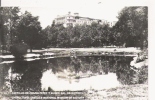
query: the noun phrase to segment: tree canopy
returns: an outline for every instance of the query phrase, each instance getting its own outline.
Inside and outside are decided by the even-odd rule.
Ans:
[[[30,12],[26,11],[25,13],[20,15],[20,8],[16,7],[1,7],[0,10],[0,43],[4,45],[10,45],[14,44],[19,43],[23,40],[26,44],[28,44],[31,49],[39,49],[49,47],[63,47],[67,48],[86,47],[100,47],[112,45],[130,47],[139,47],[143,48],[148,46],[148,8],[146,7],[136,6],[138,7],[126,7],[124,8],[119,12],[118,19],[117,23],[112,27],[111,27],[107,24],[92,23],[91,25],[85,25],[87,24],[80,25],[65,27],[62,25],[55,24],[54,20],[49,27],[48,25],[45,29],[42,29],[38,16],[33,16]]]
[[[41,32],[42,28],[39,21],[38,22],[38,17],[36,17],[32,16],[32,14],[26,11],[25,13],[20,16],[20,19],[17,29],[19,41],[23,40],[23,41],[29,45],[31,49],[34,48],[34,49],[38,47],[37,46],[41,45],[40,43],[42,42],[41,38],[40,34],[41,36]]]
[[[143,48],[144,46],[147,47],[148,43],[147,45],[148,39],[148,8],[146,7],[125,7],[119,14],[118,19],[119,19],[115,26],[113,28],[113,32],[114,32],[116,37],[115,37],[117,40],[117,42],[121,42],[119,43],[123,44],[125,43],[127,47],[131,47],[129,46],[135,47],[139,47]]]
[[[8,50],[10,45],[17,39],[14,37],[17,31],[16,30],[17,28],[16,27],[18,23],[19,16],[18,14],[20,11],[21,10],[17,7],[0,7],[0,46],[1,44],[0,49],[2,46],[2,51],[3,49]]]

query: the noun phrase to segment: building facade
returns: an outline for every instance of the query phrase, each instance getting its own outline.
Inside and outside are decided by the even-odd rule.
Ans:
[[[109,24],[109,26],[113,26],[114,24],[108,22],[107,20],[97,19],[87,17],[83,17],[79,16],[79,13],[70,14],[72,13],[70,12],[68,12],[68,14],[61,16],[58,15],[56,19],[55,17],[55,24],[62,24],[65,26],[63,27],[72,26],[74,27],[76,25],[81,25],[86,24],[87,25],[91,25],[93,22],[98,23],[103,25],[104,24]]]

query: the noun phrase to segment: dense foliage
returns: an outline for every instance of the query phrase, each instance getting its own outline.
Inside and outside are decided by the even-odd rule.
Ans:
[[[95,23],[94,22],[91,26],[89,25],[85,25],[72,27],[72,26],[64,28],[62,25],[56,25],[49,27],[51,26],[46,27],[43,31],[48,37],[48,45],[52,47],[100,47],[107,44],[107,46],[111,42],[108,36],[109,34],[110,36],[110,27],[107,25],[102,25]]]
[[[97,23],[93,23],[90,25],[86,25],[71,27],[64,28],[63,25],[54,25],[54,21],[52,25],[47,27],[43,30],[46,35],[47,37],[48,35],[47,41],[48,39],[48,46],[53,47],[100,47],[114,45],[118,46],[131,47],[139,47],[143,49],[143,47],[147,47],[148,45],[148,8],[146,7],[125,7],[119,14],[118,18],[118,22],[113,27],[109,27],[109,24],[101,25]]]
[[[119,19],[115,26],[113,28],[113,32],[111,33],[114,33],[116,37],[115,38],[118,44],[119,42],[121,46],[124,42],[127,47],[139,47],[144,48],[142,47],[147,47],[148,43],[148,8],[146,7],[125,7],[119,14],[118,19]]]
[[[117,46],[132,47],[139,47],[143,48],[148,46],[148,8],[146,7],[126,7],[119,13],[117,22],[113,27],[109,27],[109,25],[107,24],[102,25],[98,23],[93,23],[90,25],[78,25],[74,27],[70,26],[71,27],[65,27],[62,25],[58,25],[53,21],[52,25],[48,26],[44,29],[43,30],[41,26],[37,16],[33,16],[30,12],[26,12],[22,14],[20,14],[20,9],[17,7],[4,7],[6,8],[1,7],[0,10],[0,36],[1,36],[0,40],[0,44],[7,45],[11,45],[22,42],[23,41],[27,44],[28,44],[31,49],[39,49],[49,47],[59,47],[66,48],[75,47],[73,48],[80,47],[99,47],[115,45]]]
[[[42,30],[39,20],[38,22],[38,17],[35,17],[31,15],[32,14],[26,11],[25,13],[20,16],[20,19],[18,24],[17,29],[18,34],[17,35],[20,42],[22,40],[30,46],[30,49],[34,48],[32,49],[34,49],[40,46],[38,45],[41,44],[42,40],[41,31]]]
[[[9,48],[9,47],[12,43],[12,42],[16,41],[16,34],[17,30],[16,32],[17,27],[16,29],[18,22],[19,18],[18,14],[20,11],[21,10],[17,7],[0,7],[0,46],[1,44],[0,49],[2,48],[2,50],[10,49]],[[8,46],[3,46],[6,45]]]

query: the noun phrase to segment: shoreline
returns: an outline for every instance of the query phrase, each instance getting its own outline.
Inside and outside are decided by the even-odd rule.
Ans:
[[[104,89],[99,91],[95,90],[88,90],[87,95],[86,93],[86,98],[87,96],[90,100],[94,99],[101,100],[129,100],[127,99],[138,100],[136,99],[141,100],[147,100],[148,98],[148,84],[137,84],[133,85],[127,85],[121,86],[114,88],[108,89]]]

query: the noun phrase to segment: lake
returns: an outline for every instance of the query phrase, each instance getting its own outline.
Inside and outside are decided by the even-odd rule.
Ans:
[[[27,59],[27,61],[21,60],[16,60],[8,61],[5,63],[1,63],[0,66],[0,81],[1,91],[14,91],[12,92],[19,91],[52,91],[58,91],[69,90],[73,91],[77,90],[94,89],[100,90],[103,89],[111,88],[119,86],[126,84],[134,84],[134,73],[135,73],[130,67],[130,63],[133,59],[133,57],[128,57],[100,56],[81,56],[79,57],[61,57],[57,58],[41,59]]]

